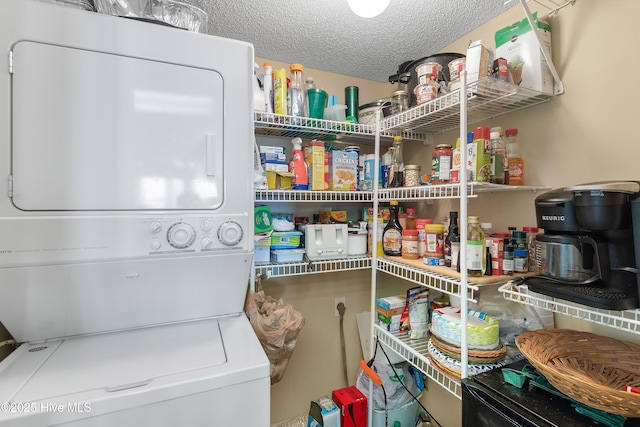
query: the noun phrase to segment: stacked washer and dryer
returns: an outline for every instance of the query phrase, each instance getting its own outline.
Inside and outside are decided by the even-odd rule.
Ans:
[[[7,189],[0,203],[0,320],[21,346],[0,363],[0,426],[265,426],[269,424],[270,394],[269,363],[243,311],[253,254],[253,214],[252,167],[253,116],[252,95],[254,52],[250,44],[138,21],[67,8],[34,0],[0,0],[0,175],[7,179]]]

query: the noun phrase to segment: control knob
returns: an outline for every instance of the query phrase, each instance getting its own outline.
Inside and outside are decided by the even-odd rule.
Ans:
[[[195,238],[195,229],[189,224],[181,222],[173,224],[168,230],[167,233],[167,239],[170,245],[178,249],[184,249],[190,246],[193,242]]]
[[[243,236],[243,230],[240,224],[234,221],[228,221],[220,225],[218,229],[218,238],[223,245],[232,246],[238,244],[241,240]]]

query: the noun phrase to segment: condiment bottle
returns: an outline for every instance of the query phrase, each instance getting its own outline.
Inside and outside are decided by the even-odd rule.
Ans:
[[[503,275],[514,275],[514,246],[510,243],[508,239],[505,239],[504,244],[504,248],[503,271]]]
[[[448,144],[441,144],[436,146],[432,154],[431,184],[445,184],[451,182],[450,172],[451,174],[452,150],[452,146]]]
[[[417,228],[417,220],[416,209],[412,208],[407,208],[406,211],[406,229],[416,230]]]
[[[383,231],[383,251],[385,255],[392,256],[402,256],[402,228],[399,221],[399,209],[397,200],[390,200],[390,219]]]
[[[449,215],[449,225],[447,234],[444,245],[445,247],[444,251],[445,265],[450,267],[454,265],[452,245],[452,240],[455,236],[459,238],[458,213],[457,211],[451,211]]]
[[[518,130],[516,128],[506,129],[505,133],[507,141],[506,149],[509,171],[509,185],[524,185],[524,162],[519,152]]]
[[[514,271],[517,273],[524,273],[528,272],[528,250],[524,249],[514,249]]]
[[[509,184],[509,170],[508,159],[506,153],[506,146],[499,132],[492,131],[490,135],[491,151],[491,175],[490,182],[496,184]]]
[[[478,216],[469,216],[468,219],[467,244],[467,254],[466,258],[467,272],[468,276],[473,277],[479,277],[484,275],[486,268],[486,242],[484,233],[480,227]]]
[[[290,110],[289,114],[292,116],[301,117],[305,117],[305,108],[304,83],[302,74],[303,72],[303,66],[300,64],[290,64],[291,81],[289,89]]]
[[[402,148],[403,144],[402,136],[398,135],[394,136],[393,149],[393,160],[390,167],[389,176],[389,183],[388,187],[394,188],[403,186],[404,171],[403,152]]]

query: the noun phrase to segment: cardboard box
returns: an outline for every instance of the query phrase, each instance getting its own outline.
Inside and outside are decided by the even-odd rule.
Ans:
[[[283,153],[260,153],[260,160],[262,164],[267,163],[286,164],[286,155]]]
[[[391,316],[384,316],[383,314],[377,313],[377,319],[381,322],[385,324],[390,325],[396,323],[399,325],[400,323],[401,318],[401,314],[399,314]]]
[[[467,79],[467,83],[473,83],[481,79],[490,75],[493,64],[493,52],[482,44],[481,39],[470,43],[467,49],[466,61]]]
[[[289,172],[289,167],[287,164],[267,163],[262,163],[262,166],[265,171],[266,172],[270,171],[277,172],[282,172],[284,173]]]
[[[260,205],[254,207],[254,233],[259,234],[267,232],[273,230],[273,226],[270,207],[266,205]]]
[[[395,296],[389,296],[376,299],[376,306],[380,307],[385,310],[388,310],[400,308],[404,309],[406,299],[406,295],[397,295]]]
[[[475,182],[488,182],[490,179],[491,157],[490,140],[485,140],[481,139],[467,144],[467,165],[468,181]],[[452,182],[459,182],[460,160],[460,149],[458,146],[453,150],[452,171]]]
[[[266,180],[267,178],[268,189],[281,189],[283,190],[288,189],[292,189],[292,179],[294,176],[294,172],[282,172],[266,171],[265,174]]]
[[[304,157],[308,165],[309,177],[309,189],[319,191],[328,190],[328,182],[325,178],[325,149],[324,142],[315,140],[313,140],[304,150],[309,154]]]
[[[354,152],[340,151],[331,151],[329,161],[329,189],[335,191],[357,191],[358,177],[358,153]]]
[[[259,146],[259,152],[260,154],[265,153],[286,154],[286,149],[285,147],[271,146]]]
[[[319,213],[319,221],[321,224],[344,223],[348,223],[347,214],[347,210],[334,211],[320,210]]]
[[[339,409],[340,415],[340,427],[367,427],[367,397],[354,386],[349,387],[332,391],[332,399]]]
[[[307,426],[310,427],[340,427],[340,412],[338,406],[333,402],[329,396],[325,396],[311,402],[310,407]]]
[[[496,56],[506,58],[512,83],[530,89],[547,94],[552,95],[554,90],[554,81],[547,63],[543,56],[535,36],[527,19],[520,21],[499,30],[495,34]],[[551,56],[551,27],[547,22],[537,19],[537,13],[533,13],[533,18],[543,45]]]
[[[381,315],[385,317],[389,317],[402,314],[403,311],[405,306],[387,310],[379,306],[376,306],[376,313]]]

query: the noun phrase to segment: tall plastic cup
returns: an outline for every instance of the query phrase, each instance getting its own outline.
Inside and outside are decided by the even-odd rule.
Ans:
[[[327,99],[327,92],[323,90],[315,88],[307,90],[309,109],[309,117],[319,119],[323,119],[324,112],[325,106]]]

